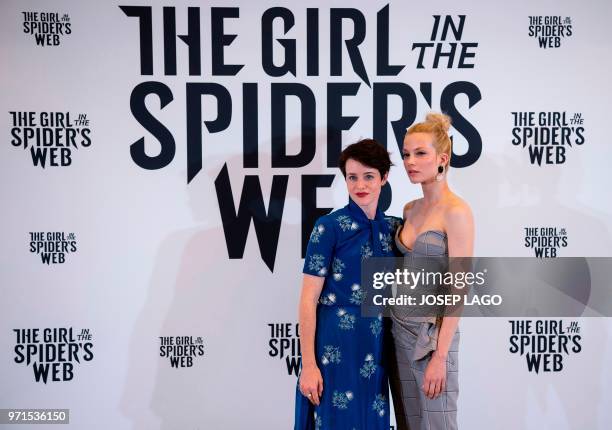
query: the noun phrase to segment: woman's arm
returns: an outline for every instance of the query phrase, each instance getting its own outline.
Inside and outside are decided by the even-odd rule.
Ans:
[[[446,381],[446,363],[448,352],[459,322],[459,317],[444,316],[439,332],[437,347],[433,353],[432,358],[425,373],[423,389],[426,395],[431,398],[435,398],[445,389]],[[469,206],[464,204],[450,209],[446,215],[445,220],[448,242],[449,257],[471,257],[473,253],[474,231],[473,217]]]
[[[300,302],[299,307],[299,322],[300,340],[302,359],[302,369],[300,377],[300,390],[314,405],[319,405],[320,399],[323,389],[323,382],[321,374],[316,362],[315,355],[314,346],[316,327],[316,309],[320,294],[322,290],[325,278],[307,274],[303,274],[303,278]]]
[[[446,226],[448,241],[448,252],[452,262],[452,257],[471,257],[473,253],[474,229],[473,219],[470,207],[465,204],[450,209],[446,216]],[[438,340],[438,346],[434,354],[445,360],[451,343],[459,321],[459,317],[452,317],[448,316],[443,318]]]

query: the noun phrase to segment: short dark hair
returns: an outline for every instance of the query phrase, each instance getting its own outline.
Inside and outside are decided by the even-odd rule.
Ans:
[[[362,164],[376,169],[380,172],[381,178],[388,172],[393,164],[390,160],[389,154],[385,147],[373,139],[363,139],[350,145],[342,151],[339,161],[339,167],[344,177],[346,177],[346,164],[349,159],[355,160]]]

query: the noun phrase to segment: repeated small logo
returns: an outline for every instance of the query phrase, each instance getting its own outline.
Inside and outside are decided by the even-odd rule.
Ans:
[[[160,336],[160,357],[164,357],[168,359],[171,367],[176,368],[188,368],[193,366],[195,358],[204,356],[204,343],[202,337],[186,336]]]
[[[30,252],[40,255],[42,263],[48,264],[63,264],[66,260],[66,255],[77,251],[77,243],[75,233],[53,232],[29,232],[30,238]]]
[[[566,160],[566,149],[579,147],[585,143],[584,131],[584,120],[581,113],[576,113],[569,115],[564,111],[556,111],[552,112],[512,112],[513,119],[512,140],[513,145],[528,149],[529,157],[531,164],[540,166],[543,164],[553,165],[564,164]]]
[[[81,365],[85,362],[89,362],[94,358],[92,336],[89,329],[78,330],[70,328],[47,328],[13,329],[16,336],[16,344],[14,348],[15,356],[14,361],[18,364],[23,364],[27,366],[32,366],[35,381],[45,383],[50,382],[62,382],[74,380],[75,372],[75,364]]]
[[[529,36],[537,39],[540,48],[560,48],[562,39],[569,37],[573,34],[571,17],[562,18],[561,16],[529,16]]]
[[[582,351],[580,327],[577,321],[567,323],[562,320],[508,320],[511,326],[510,345],[509,352],[525,357],[528,372],[561,372],[564,367],[564,358],[573,354],[577,354]]]
[[[526,248],[533,249],[536,257],[541,258],[557,258],[559,249],[567,247],[568,243],[568,237],[566,228],[560,227],[525,227],[525,240],[524,244]]]
[[[57,167],[63,167],[72,165],[73,150],[91,147],[91,136],[90,121],[84,113],[78,114],[76,119],[68,112],[28,112],[10,111],[12,124],[11,133],[12,138],[11,143],[14,147],[21,147],[26,151],[29,147],[32,160],[34,166],[40,166],[43,170],[46,166]]]
[[[69,15],[56,12],[35,12],[27,11],[22,13],[23,17],[23,33],[33,35],[35,41],[38,46],[60,46],[61,38],[72,33]]]
[[[301,354],[299,334],[299,324],[295,323],[275,323],[267,323],[270,330],[270,338],[268,343],[269,349],[268,353],[270,357],[277,358],[284,361],[288,375],[298,375],[301,364]]]

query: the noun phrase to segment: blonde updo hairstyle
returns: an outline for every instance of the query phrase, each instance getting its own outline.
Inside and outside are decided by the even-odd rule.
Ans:
[[[440,154],[444,153],[448,155],[448,161],[444,167],[445,170],[449,168],[452,152],[452,143],[448,134],[451,123],[451,118],[446,114],[432,112],[426,115],[425,121],[414,124],[407,129],[406,135],[414,133],[430,133],[433,137],[433,145],[439,155]]]

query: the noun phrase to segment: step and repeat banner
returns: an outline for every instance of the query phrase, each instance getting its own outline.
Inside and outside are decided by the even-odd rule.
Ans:
[[[336,162],[343,147],[369,136],[388,146],[393,164],[382,205],[388,215],[401,216],[404,203],[421,196],[421,187],[410,184],[400,156],[405,129],[433,109],[452,116],[453,155],[449,186],[472,206],[476,227],[476,257],[612,257],[610,178],[611,47],[612,4],[605,1],[487,2],[271,1],[1,1],[0,6],[2,237],[0,321],[0,409],[69,409],[69,428],[90,429],[290,429],[293,425],[295,383],[300,361],[297,315],[304,252],[315,218],[347,203],[347,190]],[[612,322],[605,317],[555,318],[465,318],[461,321],[459,426],[471,429],[607,429],[612,418]]]

